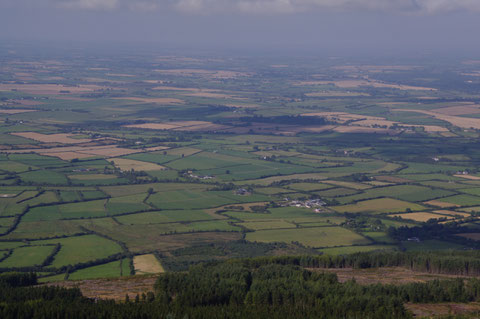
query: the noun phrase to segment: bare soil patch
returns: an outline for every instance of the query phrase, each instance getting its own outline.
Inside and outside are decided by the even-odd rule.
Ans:
[[[475,303],[432,303],[428,304],[414,303],[409,303],[405,304],[406,309],[413,313],[414,317],[429,318],[440,316],[457,315],[463,315],[476,313],[480,312],[480,303],[473,302]]]
[[[104,279],[81,280],[77,281],[68,281],[48,283],[47,286],[58,286],[68,288],[79,288],[84,296],[89,298],[112,299],[119,301],[124,301],[127,293],[132,301],[138,293],[140,296],[142,293],[146,293],[150,291],[154,292],[154,286],[157,276],[147,275],[143,276],[133,276]]]
[[[317,272],[331,272],[336,273],[340,282],[345,282],[354,279],[360,284],[367,285],[379,283],[384,284],[396,284],[401,285],[406,283],[421,282],[425,282],[438,279],[456,278],[460,276],[441,274],[432,274],[425,272],[419,272],[400,267],[384,267],[380,268],[361,269],[345,268],[323,269],[308,269]]]

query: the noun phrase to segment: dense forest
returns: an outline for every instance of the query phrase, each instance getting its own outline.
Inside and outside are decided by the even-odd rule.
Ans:
[[[191,267],[188,272],[174,272],[160,275],[155,285],[155,293],[148,293],[131,300],[126,298],[125,302],[118,303],[107,300],[94,300],[82,296],[80,290],[37,285],[36,274],[4,273],[0,275],[0,318],[7,318],[373,318],[412,318],[404,306],[405,303],[469,302],[480,300],[480,280],[474,278],[466,279],[460,278],[399,285],[361,285],[352,280],[341,284],[335,274],[309,270],[305,267],[375,267],[410,264],[414,268],[422,268],[426,260],[432,271],[456,271],[454,266],[450,267],[452,258],[465,264],[457,273],[465,273],[468,263],[472,262],[471,271],[478,271],[473,263],[480,255],[476,252],[443,252],[424,254],[402,253],[368,253],[341,257],[318,256],[250,258],[198,264]]]

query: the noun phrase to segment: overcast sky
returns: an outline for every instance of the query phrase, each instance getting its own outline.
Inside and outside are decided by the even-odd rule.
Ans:
[[[191,48],[239,48],[309,49],[331,51],[339,50],[401,52],[459,52],[480,53],[480,0],[0,0],[0,41],[16,40],[21,41],[96,43],[112,44],[117,43],[129,44],[150,43],[160,46]]]

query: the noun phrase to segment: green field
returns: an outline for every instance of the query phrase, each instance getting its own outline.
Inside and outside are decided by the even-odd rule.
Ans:
[[[53,245],[39,245],[37,246],[23,247],[15,248],[10,256],[1,262],[0,263],[0,268],[17,267],[26,267],[30,266],[41,265],[48,255],[53,251],[54,247]]]
[[[127,259],[115,261],[108,263],[82,269],[69,274],[69,280],[75,280],[90,279],[101,278],[118,277],[122,275],[122,267],[123,263],[128,263]]]
[[[367,252],[381,250],[396,250],[397,248],[396,246],[390,245],[359,245],[357,246],[336,247],[332,248],[323,248],[317,249],[321,252],[325,254],[332,255],[343,255],[356,253],[361,252]]]
[[[313,247],[330,247],[350,245],[362,245],[370,243],[369,240],[359,235],[341,227],[319,227],[315,228],[292,229],[270,230],[264,230],[246,234],[246,239],[250,241],[267,242],[298,242],[306,246]]]
[[[346,205],[338,206],[334,206],[333,209],[341,213],[349,212],[352,213],[372,213],[376,214],[380,213],[399,212],[403,212],[407,209],[414,211],[422,210],[424,207],[420,205],[399,200],[390,198],[382,198],[370,200],[360,201],[355,204]]]
[[[55,267],[59,267],[69,265],[74,265],[74,264],[107,257],[115,254],[121,252],[121,249],[119,245],[112,241],[95,235],[87,235],[81,236],[57,239],[45,240],[35,242],[39,244],[55,244],[59,243],[61,247],[52,264]]]

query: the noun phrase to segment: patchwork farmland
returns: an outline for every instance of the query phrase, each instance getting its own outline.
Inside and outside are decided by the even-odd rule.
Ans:
[[[316,62],[307,58],[281,68],[260,65],[253,60],[238,60],[235,69],[223,60],[161,58],[120,66],[112,59],[73,62],[67,58],[53,68],[50,60],[31,65],[27,60],[0,67],[0,271],[37,272],[42,282],[51,282],[152,274],[185,270],[194,263],[243,257],[318,254],[343,255],[377,250],[406,251],[479,248],[480,233],[480,154],[477,150],[479,107],[468,86],[443,89],[444,78],[426,68],[430,81],[408,81],[420,68],[407,65],[398,68],[346,67],[339,61]],[[108,69],[92,67],[97,62],[106,64]],[[467,68],[460,61],[456,68]],[[20,73],[30,76],[18,78]]]

